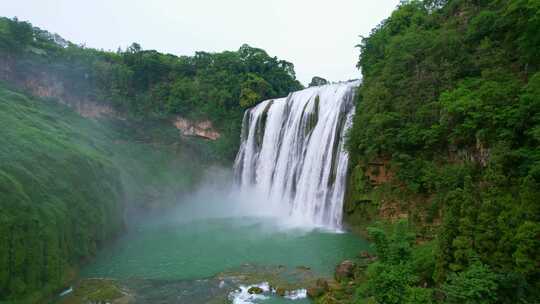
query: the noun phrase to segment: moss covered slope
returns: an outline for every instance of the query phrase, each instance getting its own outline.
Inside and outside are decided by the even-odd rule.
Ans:
[[[66,123],[77,118],[73,112],[62,107],[37,101],[0,87],[0,287],[0,300],[25,297],[37,297],[61,286],[68,277],[69,268],[95,253],[100,244],[122,229],[122,190],[119,172],[93,140],[86,136],[83,127]]]
[[[193,190],[206,168],[212,165],[214,160],[212,143],[203,140],[180,138],[177,130],[168,121],[160,120],[135,121],[104,118],[99,120],[85,119],[68,107],[56,101],[34,98],[15,92],[0,83],[0,301],[12,301],[34,303],[56,291],[76,276],[78,267],[94,255],[103,243],[124,230],[125,213],[135,214],[142,210],[145,214],[151,209],[161,210],[174,206],[180,197]]]

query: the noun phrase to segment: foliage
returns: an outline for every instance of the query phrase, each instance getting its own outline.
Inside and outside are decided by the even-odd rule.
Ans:
[[[496,293],[497,289],[497,275],[490,271],[488,267],[479,262],[473,264],[465,271],[458,274],[454,273],[449,276],[448,282],[443,285],[443,289],[448,303],[483,304],[496,303],[497,297]]]
[[[407,290],[414,284],[416,279],[407,265],[401,264],[393,265],[381,264],[377,263],[372,265],[368,271],[368,293],[373,294],[377,303],[399,304],[404,302],[407,295]]]
[[[0,116],[2,145],[0,151],[0,300],[26,299],[32,302],[62,286],[79,264],[93,255],[101,244],[122,230],[124,209],[132,210],[154,208],[191,188],[203,171],[200,162],[219,159],[228,161],[234,156],[239,140],[241,119],[244,109],[264,99],[285,94],[302,87],[295,78],[294,67],[291,63],[270,56],[263,50],[244,45],[236,52],[209,53],[199,52],[192,56],[177,56],[144,49],[135,42],[124,51],[113,52],[93,49],[71,43],[58,36],[16,19],[0,18],[0,79],[13,87],[28,90],[39,95],[83,103],[89,100],[111,106],[127,120],[94,122],[85,120],[63,107],[37,100],[0,88]],[[222,135],[218,141],[205,143],[178,138],[178,131],[171,126],[170,119],[176,116],[192,119],[210,119]]]
[[[410,260],[412,246],[412,241],[414,240],[414,236],[408,232],[407,226],[407,222],[401,221],[393,228],[393,232],[389,237],[383,229],[375,227],[369,227],[368,230],[369,235],[375,245],[378,257],[381,262],[389,264],[398,264],[402,261]]]
[[[165,207],[161,201],[174,202],[173,198],[189,191],[200,177],[205,148],[185,143],[178,145],[176,129],[168,124],[157,125],[125,122],[116,120],[98,122],[82,118],[64,105],[41,99],[33,99],[0,86],[0,172],[0,302],[15,300],[32,303],[50,295],[73,279],[78,266],[94,255],[99,247],[124,229],[124,212],[129,211],[147,210],[155,206]]]
[[[358,64],[363,74],[363,83],[359,90],[354,125],[348,137],[348,145],[356,172],[366,171],[371,162],[385,160],[392,175],[391,186],[362,187],[354,197],[369,197],[374,192],[390,188],[408,198],[408,215],[419,214],[433,224],[442,221],[436,235],[437,246],[429,259],[434,267],[433,279],[425,282],[440,286],[444,284],[448,301],[472,303],[509,303],[538,301],[540,281],[539,265],[540,213],[539,207],[540,193],[540,46],[540,6],[538,1],[521,0],[501,1],[496,0],[474,1],[451,0],[433,1],[414,1],[403,1],[390,17],[377,26],[360,44],[361,55]],[[411,273],[425,275],[427,271],[418,269]],[[380,233],[375,237],[376,243],[381,241]]]
[[[294,67],[291,63],[268,55],[264,50],[245,45],[235,52],[227,51],[219,53],[198,52],[193,56],[177,56],[144,49],[135,42],[124,51],[113,52],[93,49],[66,41],[57,35],[31,26],[31,24],[14,19],[0,18],[0,59],[4,56],[8,81],[24,88],[30,83],[51,87],[61,83],[61,92],[56,92],[63,98],[89,99],[111,105],[116,109],[132,117],[149,119],[154,118],[162,119],[177,115],[193,119],[210,119],[223,134],[220,144],[216,145],[221,158],[231,160],[239,142],[241,118],[245,109],[265,99],[284,96],[303,87],[295,78]]]
[[[260,77],[255,74],[248,74],[248,78],[243,82],[241,86],[240,101],[240,107],[247,108],[253,106],[258,102],[269,96],[271,88],[270,84]]]
[[[406,220],[391,225],[390,229],[380,226],[367,228],[377,252],[377,261],[369,265],[366,271],[367,281],[357,289],[360,301],[367,298],[373,297],[377,303],[412,303],[431,303],[433,299],[433,290],[420,284],[428,282],[433,273],[434,264],[429,261],[432,255],[426,255],[425,251],[434,248],[431,244],[415,247],[413,245],[414,237],[410,232]]]

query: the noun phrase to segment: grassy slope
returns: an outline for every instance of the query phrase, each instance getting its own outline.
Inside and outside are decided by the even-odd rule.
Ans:
[[[0,88],[0,172],[0,204],[2,211],[0,218],[0,235],[2,243],[0,247],[0,284],[1,298],[25,296],[40,297],[36,292],[45,293],[58,287],[68,278],[67,270],[79,261],[92,255],[100,244],[123,227],[122,212],[122,190],[119,172],[107,158],[105,151],[99,149],[98,144],[85,135],[83,126],[72,126],[69,122],[76,119],[75,114],[58,106],[41,104],[22,95]]]
[[[31,303],[57,290],[76,275],[77,266],[92,256],[103,242],[123,230],[124,207],[146,208],[175,201],[174,197],[189,190],[195,183],[201,171],[199,164],[201,149],[172,142],[171,138],[178,138],[177,133],[159,124],[140,126],[126,122],[103,121],[99,122],[84,119],[66,107],[53,102],[30,98],[0,86],[0,221],[0,301],[14,300]]]

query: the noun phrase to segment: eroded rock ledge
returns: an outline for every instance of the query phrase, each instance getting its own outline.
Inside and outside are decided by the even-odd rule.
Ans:
[[[80,115],[86,118],[94,118],[111,117],[122,120],[126,119],[125,115],[112,107],[109,102],[100,102],[71,93],[66,89],[62,80],[45,72],[40,72],[30,75],[24,79],[17,79],[13,77],[10,63],[0,58],[0,80],[10,81],[18,87],[28,91],[32,95],[43,98],[51,98],[60,103],[67,105]],[[216,140],[222,136],[213,125],[212,121],[208,120],[192,120],[180,116],[172,118],[171,122],[180,132],[181,136],[197,137],[209,140]]]
[[[215,130],[211,121],[209,120],[204,120],[196,121],[181,117],[176,117],[173,122],[174,126],[179,130],[183,136],[192,136],[199,137],[211,140],[216,140],[220,138],[221,134]]]

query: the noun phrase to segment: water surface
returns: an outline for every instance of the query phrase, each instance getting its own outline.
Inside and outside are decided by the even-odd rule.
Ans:
[[[339,233],[317,229],[289,227],[276,218],[256,216],[243,216],[233,213],[223,216],[192,216],[205,209],[182,208],[177,211],[166,215],[154,216],[132,226],[127,234],[100,252],[94,262],[82,270],[83,277],[105,277],[127,281],[139,291],[141,298],[148,297],[148,304],[157,299],[173,299],[178,303],[206,303],[200,297],[209,297],[213,292],[217,298],[224,295],[219,291],[225,287],[231,290],[237,288],[241,283],[234,280],[226,281],[221,274],[225,272],[242,273],[242,267],[259,267],[267,269],[286,269],[291,272],[298,270],[308,270],[311,275],[319,277],[331,277],[336,264],[345,259],[354,257],[368,246],[365,241],[349,233]],[[307,300],[289,300],[277,297],[268,298],[236,303],[300,303]]]

